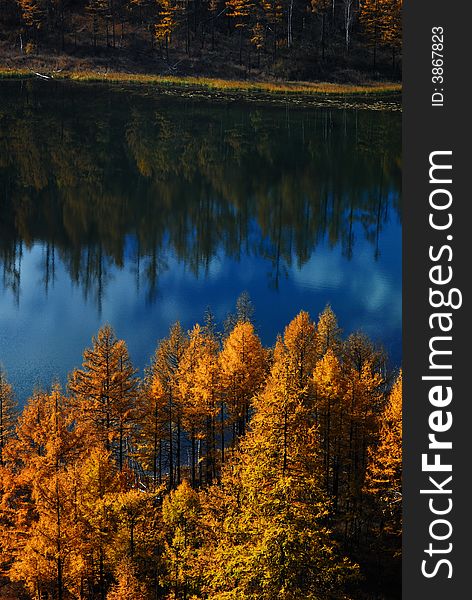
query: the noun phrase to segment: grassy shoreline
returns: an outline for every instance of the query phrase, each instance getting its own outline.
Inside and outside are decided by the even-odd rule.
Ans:
[[[210,92],[225,93],[248,93],[291,96],[326,96],[363,97],[390,96],[401,99],[401,83],[378,82],[370,82],[362,85],[319,82],[229,80],[205,77],[185,76],[164,76],[149,74],[138,74],[119,72],[80,71],[68,71],[54,72],[42,71],[41,76],[57,80],[66,80],[97,83],[102,82],[126,84],[157,85],[161,87],[198,89]],[[13,69],[0,67],[0,80],[27,78],[38,78],[38,74],[29,69]]]

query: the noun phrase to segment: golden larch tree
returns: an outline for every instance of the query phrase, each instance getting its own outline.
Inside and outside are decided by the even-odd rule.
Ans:
[[[139,430],[137,446],[137,454],[145,472],[151,474],[152,488],[156,489],[162,483],[163,473],[163,462],[164,442],[168,439],[167,410],[167,398],[164,387],[157,373],[153,373],[149,368],[141,385],[138,398],[139,410]]]
[[[120,576],[120,569],[122,565],[128,564],[140,581],[145,582],[150,587],[154,584],[164,568],[163,554],[164,550],[164,536],[162,518],[162,497],[165,491],[163,487],[150,491],[140,486],[114,495],[112,508],[116,525],[116,532],[113,538],[113,542],[109,547],[107,553],[108,560],[115,568],[114,577],[119,587],[123,585]]]
[[[77,426],[89,439],[89,443],[97,443],[114,452],[120,471],[123,469],[126,452],[135,421],[136,411],[137,382],[136,372],[131,363],[125,342],[117,339],[111,326],[107,324],[102,327],[92,341],[92,347],[84,351],[82,369],[75,369],[69,379],[69,388],[74,400]]]
[[[201,566],[198,560],[198,551],[202,544],[201,512],[200,496],[185,479],[181,484],[164,499],[162,510],[162,517],[166,530],[166,540],[164,559],[167,564],[168,579],[167,584],[175,598],[184,598],[193,597],[194,592],[198,592]]]
[[[241,441],[231,460],[224,466],[221,485],[210,488],[204,496],[203,507],[205,515],[203,520],[208,529],[201,553],[206,587],[211,598],[279,598],[287,600],[300,597],[317,598],[328,593],[334,598],[339,585],[355,575],[357,568],[342,557],[328,528],[329,501],[323,491],[319,465],[319,438],[310,408],[307,404],[304,389],[299,387],[299,374],[293,363],[285,357],[276,360],[264,390],[255,398],[251,429]]]
[[[380,417],[380,430],[377,444],[372,445],[369,451],[369,459],[364,490],[373,498],[378,509],[378,516],[382,527],[392,534],[397,536],[401,535],[402,477],[402,373],[401,371],[389,395],[388,401]]]
[[[6,374],[0,364],[0,466],[3,465],[3,450],[9,439],[13,436],[18,416],[18,411],[17,404],[15,400],[12,387],[7,380]]]
[[[151,377],[157,390],[162,388],[165,403],[164,410],[166,435],[162,442],[167,455],[167,462],[166,466],[168,474],[167,482],[170,490],[181,482],[181,452],[183,432],[182,425],[182,404],[178,378],[179,366],[188,344],[188,339],[178,321],[171,326],[168,337],[160,341],[154,355],[150,369]]]
[[[105,597],[108,582],[111,576],[111,566],[109,558],[113,553],[113,546],[118,525],[114,507],[116,498],[122,487],[111,453],[103,447],[96,445],[83,455],[80,463],[75,470],[75,494],[79,519],[84,529],[84,534],[80,548],[80,568],[81,588],[91,590],[98,590],[100,597]]]
[[[316,328],[307,311],[300,311],[296,317],[289,323],[285,329],[283,338],[278,338],[274,354],[276,360],[281,352],[286,355],[296,373],[299,387],[303,388],[309,384],[311,376],[316,360]]]
[[[20,419],[16,437],[11,443],[7,451],[11,462],[14,475],[13,486],[15,500],[21,503],[16,508],[20,514],[26,493],[31,505],[29,518],[15,548],[14,559],[10,569],[10,577],[14,580],[24,582],[32,594],[44,593],[48,589],[53,589],[58,599],[64,598],[67,591],[72,591],[75,556],[83,531],[75,516],[75,509],[69,470],[77,460],[81,449],[81,440],[73,429],[73,419],[66,400],[57,384],[50,394],[38,393],[33,396]]]
[[[330,305],[327,305],[324,310],[319,316],[318,322],[316,326],[316,353],[318,359],[322,358],[329,349],[332,349],[335,353],[339,351],[341,343],[341,329],[338,324],[337,319]]]
[[[345,457],[345,447],[348,418],[348,412],[346,404],[347,384],[341,362],[330,347],[316,365],[313,373],[314,395],[314,406],[321,439],[322,457],[324,472],[324,484],[326,492],[332,497],[334,510],[337,510],[340,484],[345,467],[344,461]]]
[[[249,322],[239,322],[224,341],[224,344],[219,356],[219,362],[221,381],[221,389],[226,401],[227,408],[233,427],[233,439],[244,434],[249,418],[250,401],[255,392],[259,390],[265,374],[267,354],[254,330],[254,326]]]
[[[131,561],[123,559],[117,566],[116,571],[116,583],[111,588],[106,597],[106,600],[148,600],[150,597],[145,585],[138,577],[135,569]]]
[[[183,355],[179,366],[178,379],[182,401],[183,423],[185,429],[190,436],[191,448],[191,482],[195,486],[197,475],[197,463],[199,467],[198,479],[201,485],[203,481],[202,467],[205,462],[206,480],[210,481],[216,473],[215,456],[216,450],[215,445],[216,425],[215,420],[219,411],[218,398],[218,346],[215,338],[208,334],[197,324],[190,333],[188,345]]]

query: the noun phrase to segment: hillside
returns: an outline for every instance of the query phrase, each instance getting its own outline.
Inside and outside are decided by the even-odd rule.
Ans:
[[[401,0],[231,0],[3,0],[0,9],[0,66],[4,69],[24,69],[54,71],[112,71],[166,75],[218,77],[228,79],[245,79],[349,82],[359,84],[374,80],[399,80],[401,76]]]

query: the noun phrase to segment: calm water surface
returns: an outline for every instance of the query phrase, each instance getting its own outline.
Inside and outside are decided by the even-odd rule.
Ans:
[[[108,321],[127,342],[136,367],[145,367],[157,343],[176,319],[189,329],[210,306],[220,323],[233,308],[238,294],[247,289],[256,307],[255,320],[264,344],[271,345],[290,319],[303,307],[315,317],[330,302],[346,334],[360,329],[385,346],[396,366],[401,362],[401,221],[400,217],[401,145],[401,116],[396,113],[319,109],[313,110],[182,100],[136,89],[37,82],[1,82],[0,93],[0,359],[23,402],[36,384],[48,385],[55,376],[64,382],[69,371],[81,363],[81,353],[101,324]]]

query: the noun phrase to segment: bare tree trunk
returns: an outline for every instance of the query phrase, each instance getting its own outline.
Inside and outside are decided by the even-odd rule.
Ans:
[[[323,11],[322,18],[322,31],[321,36],[322,54],[322,58],[324,61],[325,57],[325,15]]]
[[[189,0],[187,0],[186,5],[187,18],[186,19],[186,53],[189,54],[190,52],[190,17]]]
[[[354,0],[344,0],[344,13],[345,35],[345,40],[346,52],[349,52],[350,46],[350,37],[351,29],[353,18],[353,4]]]
[[[292,28],[293,10],[293,0],[290,0],[288,12],[287,35],[287,44],[289,48],[290,48],[293,42],[293,32]]]
[[[239,55],[239,64],[242,65],[242,54],[243,36],[243,27],[240,27],[240,36]]]

